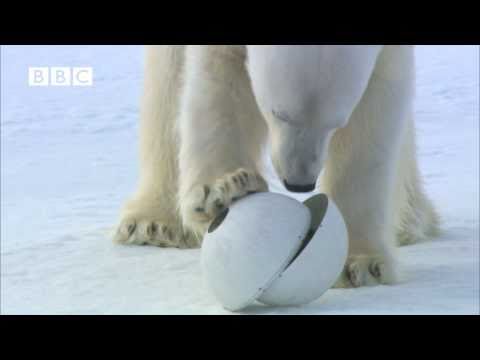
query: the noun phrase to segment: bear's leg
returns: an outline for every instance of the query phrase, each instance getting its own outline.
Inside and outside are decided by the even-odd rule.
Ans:
[[[348,126],[337,131],[332,139],[329,154],[321,181],[323,191],[330,195],[338,205],[344,216],[349,231],[349,257],[343,273],[337,283],[336,287],[357,287],[366,285],[389,284],[398,281],[395,260],[395,228],[394,219],[395,209],[400,205],[395,203],[396,177],[409,116],[411,112],[414,86],[414,65],[413,52],[410,47],[396,46],[386,46],[381,54],[365,94],[353,113]]]
[[[178,171],[177,166],[178,139],[175,130],[175,121],[178,111],[178,100],[180,92],[180,76],[184,58],[184,46],[152,46],[146,48],[146,60],[144,89],[140,127],[140,177],[136,192],[123,208],[119,225],[115,231],[114,240],[119,243],[141,245],[146,244],[164,247],[178,247],[182,248],[198,246],[193,236],[182,228],[177,211],[176,200]]]
[[[186,55],[185,84],[179,122],[181,145],[179,160],[179,205],[184,226],[195,233],[200,240],[213,219],[233,201],[252,192],[268,191],[268,186],[260,174],[261,162],[261,151],[266,135],[266,126],[257,106],[246,70],[244,46],[189,46]]]
[[[439,233],[439,218],[431,201],[427,196],[424,191],[417,160],[416,152],[415,131],[414,119],[412,114],[408,120],[407,131],[401,153],[401,157],[399,165],[395,195],[396,197],[395,203],[398,205],[395,209],[395,219],[397,238],[397,244],[400,246],[409,245],[423,241]]]

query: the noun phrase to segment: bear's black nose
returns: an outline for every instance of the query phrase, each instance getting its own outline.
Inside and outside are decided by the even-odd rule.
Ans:
[[[315,190],[316,184],[304,185],[296,185],[290,184],[286,181],[284,181],[284,184],[287,190],[288,190],[295,193],[306,193],[311,192]]]

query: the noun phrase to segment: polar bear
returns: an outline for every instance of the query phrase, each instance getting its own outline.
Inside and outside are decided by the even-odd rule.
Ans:
[[[235,200],[252,192],[269,191],[263,175],[262,150],[268,144],[275,170],[287,189],[293,192],[310,192],[316,188],[332,198],[343,213],[349,232],[349,258],[336,287],[354,287],[396,283],[398,277],[395,246],[414,243],[436,234],[438,227],[438,217],[431,202],[424,193],[417,165],[413,111],[415,68],[413,46],[341,45],[267,45],[261,46],[245,45],[147,46],[144,88],[140,130],[140,177],[136,192],[124,206],[113,240],[125,244],[147,244],[165,247],[192,248],[201,246],[202,237],[212,220]]]

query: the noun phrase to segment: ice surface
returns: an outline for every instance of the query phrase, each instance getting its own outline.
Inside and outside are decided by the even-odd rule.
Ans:
[[[109,228],[115,223],[121,202],[134,189],[137,173],[137,117],[142,78],[143,48],[137,46],[1,46],[1,314],[227,314],[204,287],[199,266],[199,250],[169,250],[146,247],[113,246],[108,237]],[[479,314],[479,48],[475,46],[418,46],[418,97],[416,106],[420,162],[427,190],[443,216],[443,234],[434,241],[400,249],[401,259],[405,273],[405,280],[399,285],[349,290],[330,290],[316,302],[304,307],[279,309],[255,306],[245,313],[255,314]],[[29,88],[27,82],[28,66],[92,66],[94,70],[94,88]],[[270,180],[273,191],[284,191],[272,173]]]

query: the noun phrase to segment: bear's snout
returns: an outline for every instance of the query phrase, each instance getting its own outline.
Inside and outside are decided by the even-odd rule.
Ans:
[[[291,192],[298,193],[306,193],[313,192],[315,189],[316,185],[315,183],[306,185],[298,185],[290,184],[285,180],[284,179],[284,184],[286,189]]]

